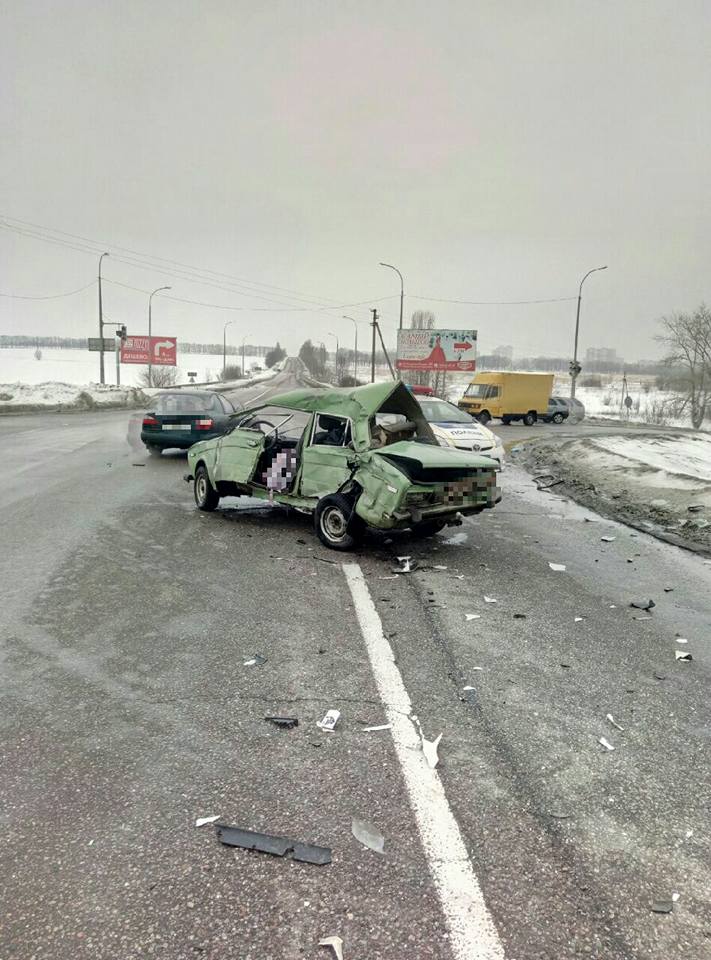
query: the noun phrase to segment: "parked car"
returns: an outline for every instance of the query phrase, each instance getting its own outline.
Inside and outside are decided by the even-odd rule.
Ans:
[[[499,469],[503,469],[505,454],[502,442],[489,428],[479,423],[475,418],[448,401],[435,397],[419,399],[419,404],[440,445],[448,446],[483,454],[496,461]]]
[[[237,412],[235,405],[220,393],[209,391],[189,391],[180,389],[160,394],[153,399],[150,411],[143,415],[140,438],[151,454],[160,455],[164,449],[171,448],[187,449],[197,441],[222,435],[231,424],[229,417]]]
[[[416,536],[430,536],[464,516],[493,507],[501,498],[496,483],[496,466],[491,459],[472,452],[440,447],[415,398],[400,381],[347,388],[320,390],[305,389],[273,397],[269,402],[234,416],[232,429],[226,435],[194,444],[188,452],[189,471],[184,479],[194,482],[194,499],[199,510],[214,511],[222,497],[245,495],[282,504],[313,515],[316,532],[326,547],[348,551],[362,539],[368,527],[382,530],[411,529]]]
[[[547,410],[544,415],[540,415],[540,419],[548,423],[560,424],[570,416],[570,409],[565,399],[558,397],[549,397]]]
[[[557,398],[565,403],[569,410],[569,418],[571,422],[578,422],[584,420],[586,412],[584,404],[576,398],[564,397]]]

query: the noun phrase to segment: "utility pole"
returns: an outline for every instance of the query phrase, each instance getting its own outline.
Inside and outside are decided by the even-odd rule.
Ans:
[[[241,344],[242,366],[242,378],[246,377],[245,376],[245,342],[248,338],[247,334],[243,339]]]
[[[349,316],[343,315],[343,318],[351,320],[354,324],[355,337],[354,350],[354,380],[357,381],[358,355],[358,332],[357,321],[353,318]]]
[[[371,383],[375,382],[375,365],[376,343],[376,332],[378,316],[377,309],[373,308],[371,311],[373,318],[371,323],[372,331],[371,369]]]
[[[227,321],[223,327],[223,380],[225,379],[226,361],[226,328],[234,322],[232,321]]]
[[[155,294],[161,291],[173,289],[169,286],[164,286],[153,291],[149,296],[148,315],[148,326],[149,348],[149,356],[148,373],[149,387],[152,387],[152,339],[152,299]]]
[[[99,261],[98,276],[98,291],[99,313],[99,332],[101,349],[100,352],[100,383],[104,385],[105,381],[104,353],[103,348],[103,326],[102,287],[102,282],[101,269],[103,258],[110,255],[105,251],[100,257]]]
[[[580,282],[578,294],[574,344],[574,355],[572,363],[570,364],[571,386],[571,399],[575,398],[576,381],[581,369],[578,358],[579,319],[580,321],[581,300],[583,283],[591,273],[606,270],[608,266],[603,266],[599,268],[593,268],[585,274]]]

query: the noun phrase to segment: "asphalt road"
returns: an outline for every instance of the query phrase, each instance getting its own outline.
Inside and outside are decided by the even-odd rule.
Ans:
[[[535,488],[516,468],[503,475],[504,500],[496,509],[426,543],[375,537],[347,558],[323,549],[305,517],[230,499],[212,516],[195,511],[181,454],[150,458],[126,444],[127,415],[115,413],[8,417],[0,420],[5,478],[0,490],[2,611],[1,736],[0,958],[87,958],[327,958],[320,938],[340,935],[346,960],[639,958],[699,960],[711,956],[710,768],[711,568],[698,558],[612,523]],[[212,814],[234,825],[332,847],[333,863],[320,867],[219,845],[213,826],[194,827],[195,818]],[[406,733],[417,728],[398,710],[399,680],[428,740],[442,734],[437,772],[430,770]],[[386,839],[383,855],[363,847],[350,832],[353,817],[371,822]],[[394,556],[417,556],[420,569],[393,579]],[[297,715],[299,727],[281,731],[262,719],[269,714]],[[322,732],[315,724],[330,707],[342,711],[335,733]],[[285,390],[294,381],[289,373],[244,395]],[[672,913],[653,913],[650,906],[677,894]],[[642,596],[656,600],[651,614],[628,606]],[[363,732],[394,718],[393,730]],[[674,659],[681,649],[693,653],[690,664]],[[266,662],[244,665],[257,652]]]

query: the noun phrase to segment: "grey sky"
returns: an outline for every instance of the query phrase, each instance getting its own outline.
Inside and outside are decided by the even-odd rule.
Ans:
[[[377,261],[396,263],[406,276],[406,309],[431,308],[442,326],[475,326],[483,349],[511,342],[519,353],[571,353],[575,303],[486,307],[427,302],[413,295],[482,301],[575,296],[580,276],[593,266],[610,265],[586,283],[580,345],[613,345],[630,358],[654,355],[655,318],[709,297],[709,117],[711,5],[706,2],[465,2],[461,3],[315,2],[46,2],[2,3],[0,55],[3,142],[0,163],[0,213],[135,250],[303,293],[339,304],[396,295],[399,281]],[[321,341],[331,330],[350,344],[353,329],[342,313],[367,321],[367,305],[330,313],[233,312],[155,300],[157,332],[192,340],[220,340],[226,319],[231,319],[230,340],[281,341],[293,351],[307,335]],[[30,296],[78,289],[96,276],[96,257],[0,230],[0,291]],[[96,290],[70,298],[40,302],[0,299],[0,332],[96,334]],[[146,290],[168,283],[179,298],[266,308],[276,305],[111,260],[105,262],[106,277]],[[145,333],[146,295],[106,284],[106,313]],[[397,324],[398,299],[378,303],[387,328]]]

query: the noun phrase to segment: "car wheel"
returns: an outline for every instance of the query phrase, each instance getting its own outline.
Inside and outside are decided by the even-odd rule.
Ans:
[[[219,495],[212,485],[210,481],[207,469],[204,464],[200,464],[196,470],[194,484],[194,496],[197,507],[201,510],[206,511],[214,511],[218,505],[220,499]]]
[[[561,424],[565,419],[563,413],[557,412],[551,418],[553,423],[557,424]]]
[[[364,525],[362,520],[354,514],[352,501],[340,494],[333,494],[322,498],[317,504],[314,517],[314,521],[318,537],[325,546],[335,550],[348,551],[355,547],[360,541],[364,533]]]
[[[161,456],[162,452],[162,448],[156,445],[152,444],[146,444],[147,449],[152,456]]]
[[[435,535],[445,528],[447,522],[443,520],[430,520],[415,524],[412,528],[412,536],[418,539],[424,539]]]
[[[510,417],[506,416],[502,416],[502,424],[505,425],[510,425],[511,421]]]
[[[491,421],[491,417],[488,411],[483,411],[477,415],[477,419],[480,424],[485,425]]]
[[[527,426],[531,426],[535,424],[537,417],[535,412],[530,411],[523,416],[523,423]]]

